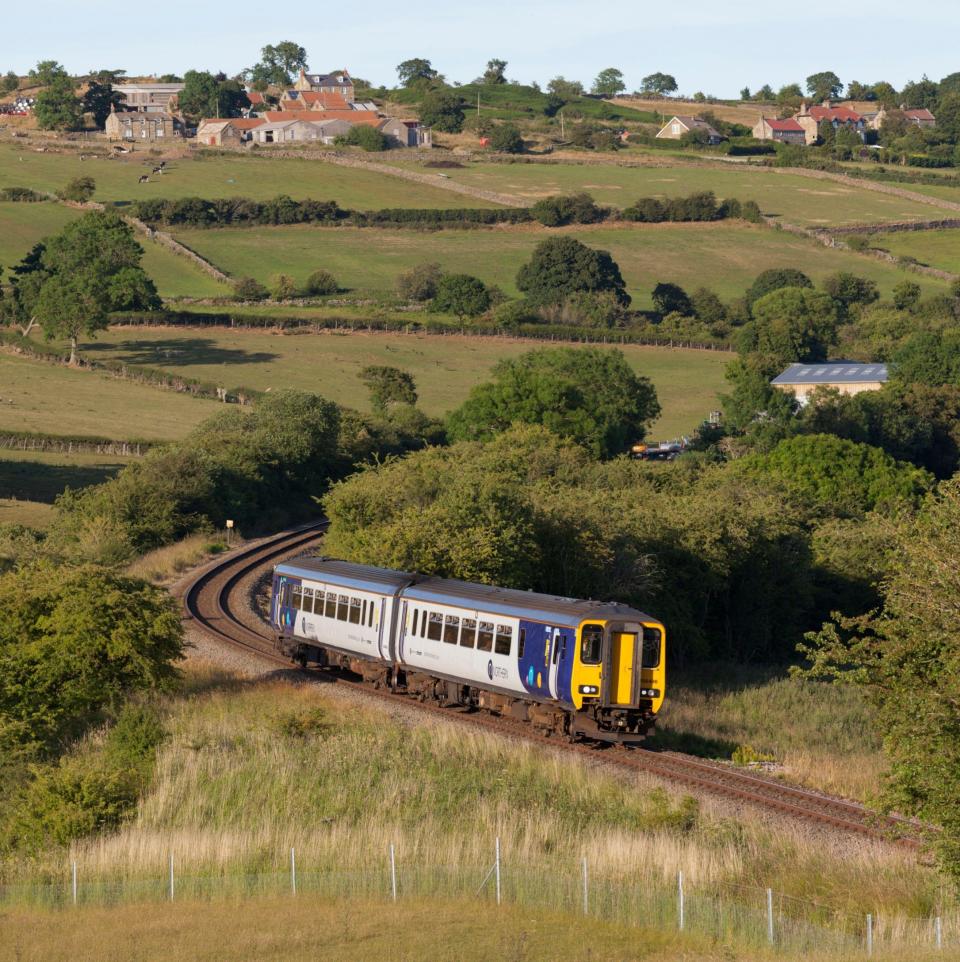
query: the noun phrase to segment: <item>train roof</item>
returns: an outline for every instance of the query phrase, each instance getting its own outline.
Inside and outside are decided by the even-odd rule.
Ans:
[[[428,577],[418,581],[403,591],[404,598],[428,603],[453,605],[513,617],[528,618],[559,626],[576,627],[585,620],[655,621],[649,615],[621,603],[583,600],[541,593],[433,577]]]
[[[280,574],[393,595],[402,592],[405,599],[441,605],[449,605],[511,617],[528,618],[559,626],[575,627],[585,620],[657,621],[650,616],[625,604],[578,599],[423,575],[349,562],[337,559],[318,557],[294,559],[277,565],[275,570]]]
[[[278,573],[290,576],[323,581],[327,583],[346,587],[353,586],[360,589],[392,595],[398,594],[401,589],[416,580],[416,574],[329,558],[318,557],[316,558],[298,558],[276,565],[275,569]]]

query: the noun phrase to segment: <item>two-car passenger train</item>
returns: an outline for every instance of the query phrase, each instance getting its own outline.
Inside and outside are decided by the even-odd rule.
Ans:
[[[478,708],[527,721],[551,733],[621,744],[638,743],[652,727],[665,695],[665,632],[661,622],[623,604],[588,601],[427,576],[318,557],[282,563],[274,567],[271,618],[278,649],[305,667],[309,665],[344,667],[375,683],[451,706]]]

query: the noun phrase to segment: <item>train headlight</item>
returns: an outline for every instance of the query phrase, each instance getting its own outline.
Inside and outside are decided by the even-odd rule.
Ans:
[[[597,686],[589,685],[580,685],[578,689],[579,693],[584,694],[598,694],[599,690]]]
[[[639,692],[642,697],[646,697],[657,698],[660,694],[659,690],[655,689],[643,689]]]

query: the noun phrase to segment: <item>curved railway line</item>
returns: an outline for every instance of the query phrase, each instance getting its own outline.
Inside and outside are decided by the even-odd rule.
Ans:
[[[723,764],[676,753],[639,749],[629,750],[607,749],[603,751],[603,762],[635,771],[643,771],[672,782],[740,802],[749,803],[780,814],[825,825],[847,833],[882,840],[917,849],[921,847],[923,826],[913,820],[891,815],[881,815],[855,802],[789,784],[767,776],[736,770]],[[321,536],[327,522],[317,522],[295,528],[236,551],[205,567],[177,591],[183,602],[186,619],[221,643],[254,652],[261,657],[293,671],[291,663],[274,650],[272,635],[265,622],[261,630],[252,629],[237,616],[234,609],[238,602],[234,595],[242,579],[266,568],[279,558],[305,548]],[[481,712],[471,713],[456,712],[458,720],[503,734],[507,733],[526,740],[596,757],[598,749],[585,743],[570,744],[538,733],[528,725]],[[337,673],[337,683],[376,697],[449,718],[455,711],[356,681]]]

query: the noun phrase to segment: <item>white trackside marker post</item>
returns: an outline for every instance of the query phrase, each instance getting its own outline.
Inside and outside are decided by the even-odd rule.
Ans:
[[[496,891],[496,900],[498,907],[501,903],[501,866],[500,843],[499,835],[496,839],[496,852],[495,869]]]
[[[683,876],[682,871],[678,871],[678,916],[679,930],[684,931],[684,899]]]
[[[773,898],[772,889],[768,888],[767,891],[767,913],[768,941],[771,945],[774,944],[774,927],[773,904]]]
[[[295,848],[291,846],[290,855],[291,881],[291,889],[294,896],[297,894],[296,865]]]
[[[174,857],[172,852],[169,859],[169,897],[172,902],[174,899],[175,888],[174,885]]]
[[[395,851],[395,847],[392,842],[389,847],[390,866],[391,874],[391,880],[392,898],[395,903],[397,900],[397,883],[396,872]]]
[[[866,918],[867,924],[866,932],[867,940],[867,953],[868,957],[872,957],[873,953],[873,918],[872,914],[868,914]]]
[[[588,915],[589,905],[588,870],[587,859],[585,856],[582,861],[582,873],[583,895],[583,909],[584,915]]]
[[[935,940],[937,951],[942,950],[942,920],[940,916],[935,919]]]
[[[72,866],[72,900],[74,905],[77,905],[78,899],[77,863],[74,859]]]

